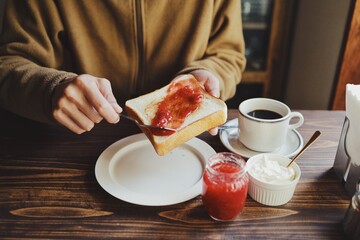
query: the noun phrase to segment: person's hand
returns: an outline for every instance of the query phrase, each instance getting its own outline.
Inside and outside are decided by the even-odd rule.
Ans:
[[[77,134],[80,134],[86,131],[90,131],[96,123],[98,123],[103,119],[110,123],[117,123],[119,120],[119,113],[122,112],[122,108],[118,104],[113,94],[109,80],[103,78],[99,78],[89,75],[80,75],[72,79],[67,79],[55,88],[52,101],[53,105],[53,116],[58,122]]]
[[[207,92],[215,97],[219,98],[220,96],[220,82],[218,78],[212,73],[206,70],[196,70],[189,73],[194,76],[204,88]],[[209,130],[209,133],[214,136],[218,134],[218,128],[214,128]]]

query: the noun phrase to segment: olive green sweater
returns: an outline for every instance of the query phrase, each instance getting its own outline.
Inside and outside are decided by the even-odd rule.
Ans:
[[[155,0],[32,0],[11,0],[6,2],[3,30],[0,36],[0,107],[32,119],[45,122],[52,122],[51,96],[54,89],[63,79],[85,73],[109,79],[115,96],[120,103],[136,95],[144,94],[169,83],[175,75],[197,69],[208,69],[221,79],[221,98],[225,100],[233,96],[245,65],[240,0]]]

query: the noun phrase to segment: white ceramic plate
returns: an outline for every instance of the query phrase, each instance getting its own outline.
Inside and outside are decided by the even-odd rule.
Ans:
[[[239,134],[241,134],[237,128],[230,128],[232,129],[222,130],[219,135],[221,141],[227,149],[244,157],[249,158],[261,152],[254,151],[245,147],[238,139]],[[303,139],[299,132],[295,130],[289,130],[286,141],[284,145],[279,149],[275,151],[271,152],[285,156],[290,158],[297,154],[301,149],[303,145]],[[225,125],[238,126],[238,120],[239,119],[235,118],[226,123]]]
[[[140,205],[153,206],[159,206],[170,205],[186,201],[195,197],[202,193],[202,174],[206,164],[206,160],[215,153],[214,149],[202,140],[195,138],[176,148],[165,156],[158,156],[150,142],[145,135],[141,133],[124,138],[114,143],[102,152],[97,161],[95,168],[95,175],[97,180],[103,189],[115,197],[124,201]]]

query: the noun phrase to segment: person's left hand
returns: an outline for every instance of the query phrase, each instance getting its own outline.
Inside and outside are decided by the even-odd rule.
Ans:
[[[220,96],[220,80],[212,73],[206,70],[200,69],[201,70],[196,70],[189,73],[194,76],[204,88],[208,93],[215,97],[219,98]],[[209,133],[214,136],[218,134],[218,128],[214,128],[209,130]]]

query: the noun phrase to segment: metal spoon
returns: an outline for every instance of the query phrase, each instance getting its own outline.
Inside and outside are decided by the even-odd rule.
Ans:
[[[151,132],[151,128],[152,129],[166,133],[163,135],[170,135],[176,132],[177,130],[172,128],[162,127],[158,126],[150,125],[143,124],[138,121],[137,120],[126,115],[122,113],[118,114],[122,117],[123,117],[134,122],[140,127],[148,128]]]
[[[220,125],[222,126],[218,126],[219,131],[220,130],[224,130],[234,128],[238,128],[238,126],[236,125]]]
[[[290,162],[287,166],[288,167],[305,151],[314,141],[318,139],[318,138],[321,134],[321,132],[320,131],[316,131],[312,136],[307,143],[300,151]]]

